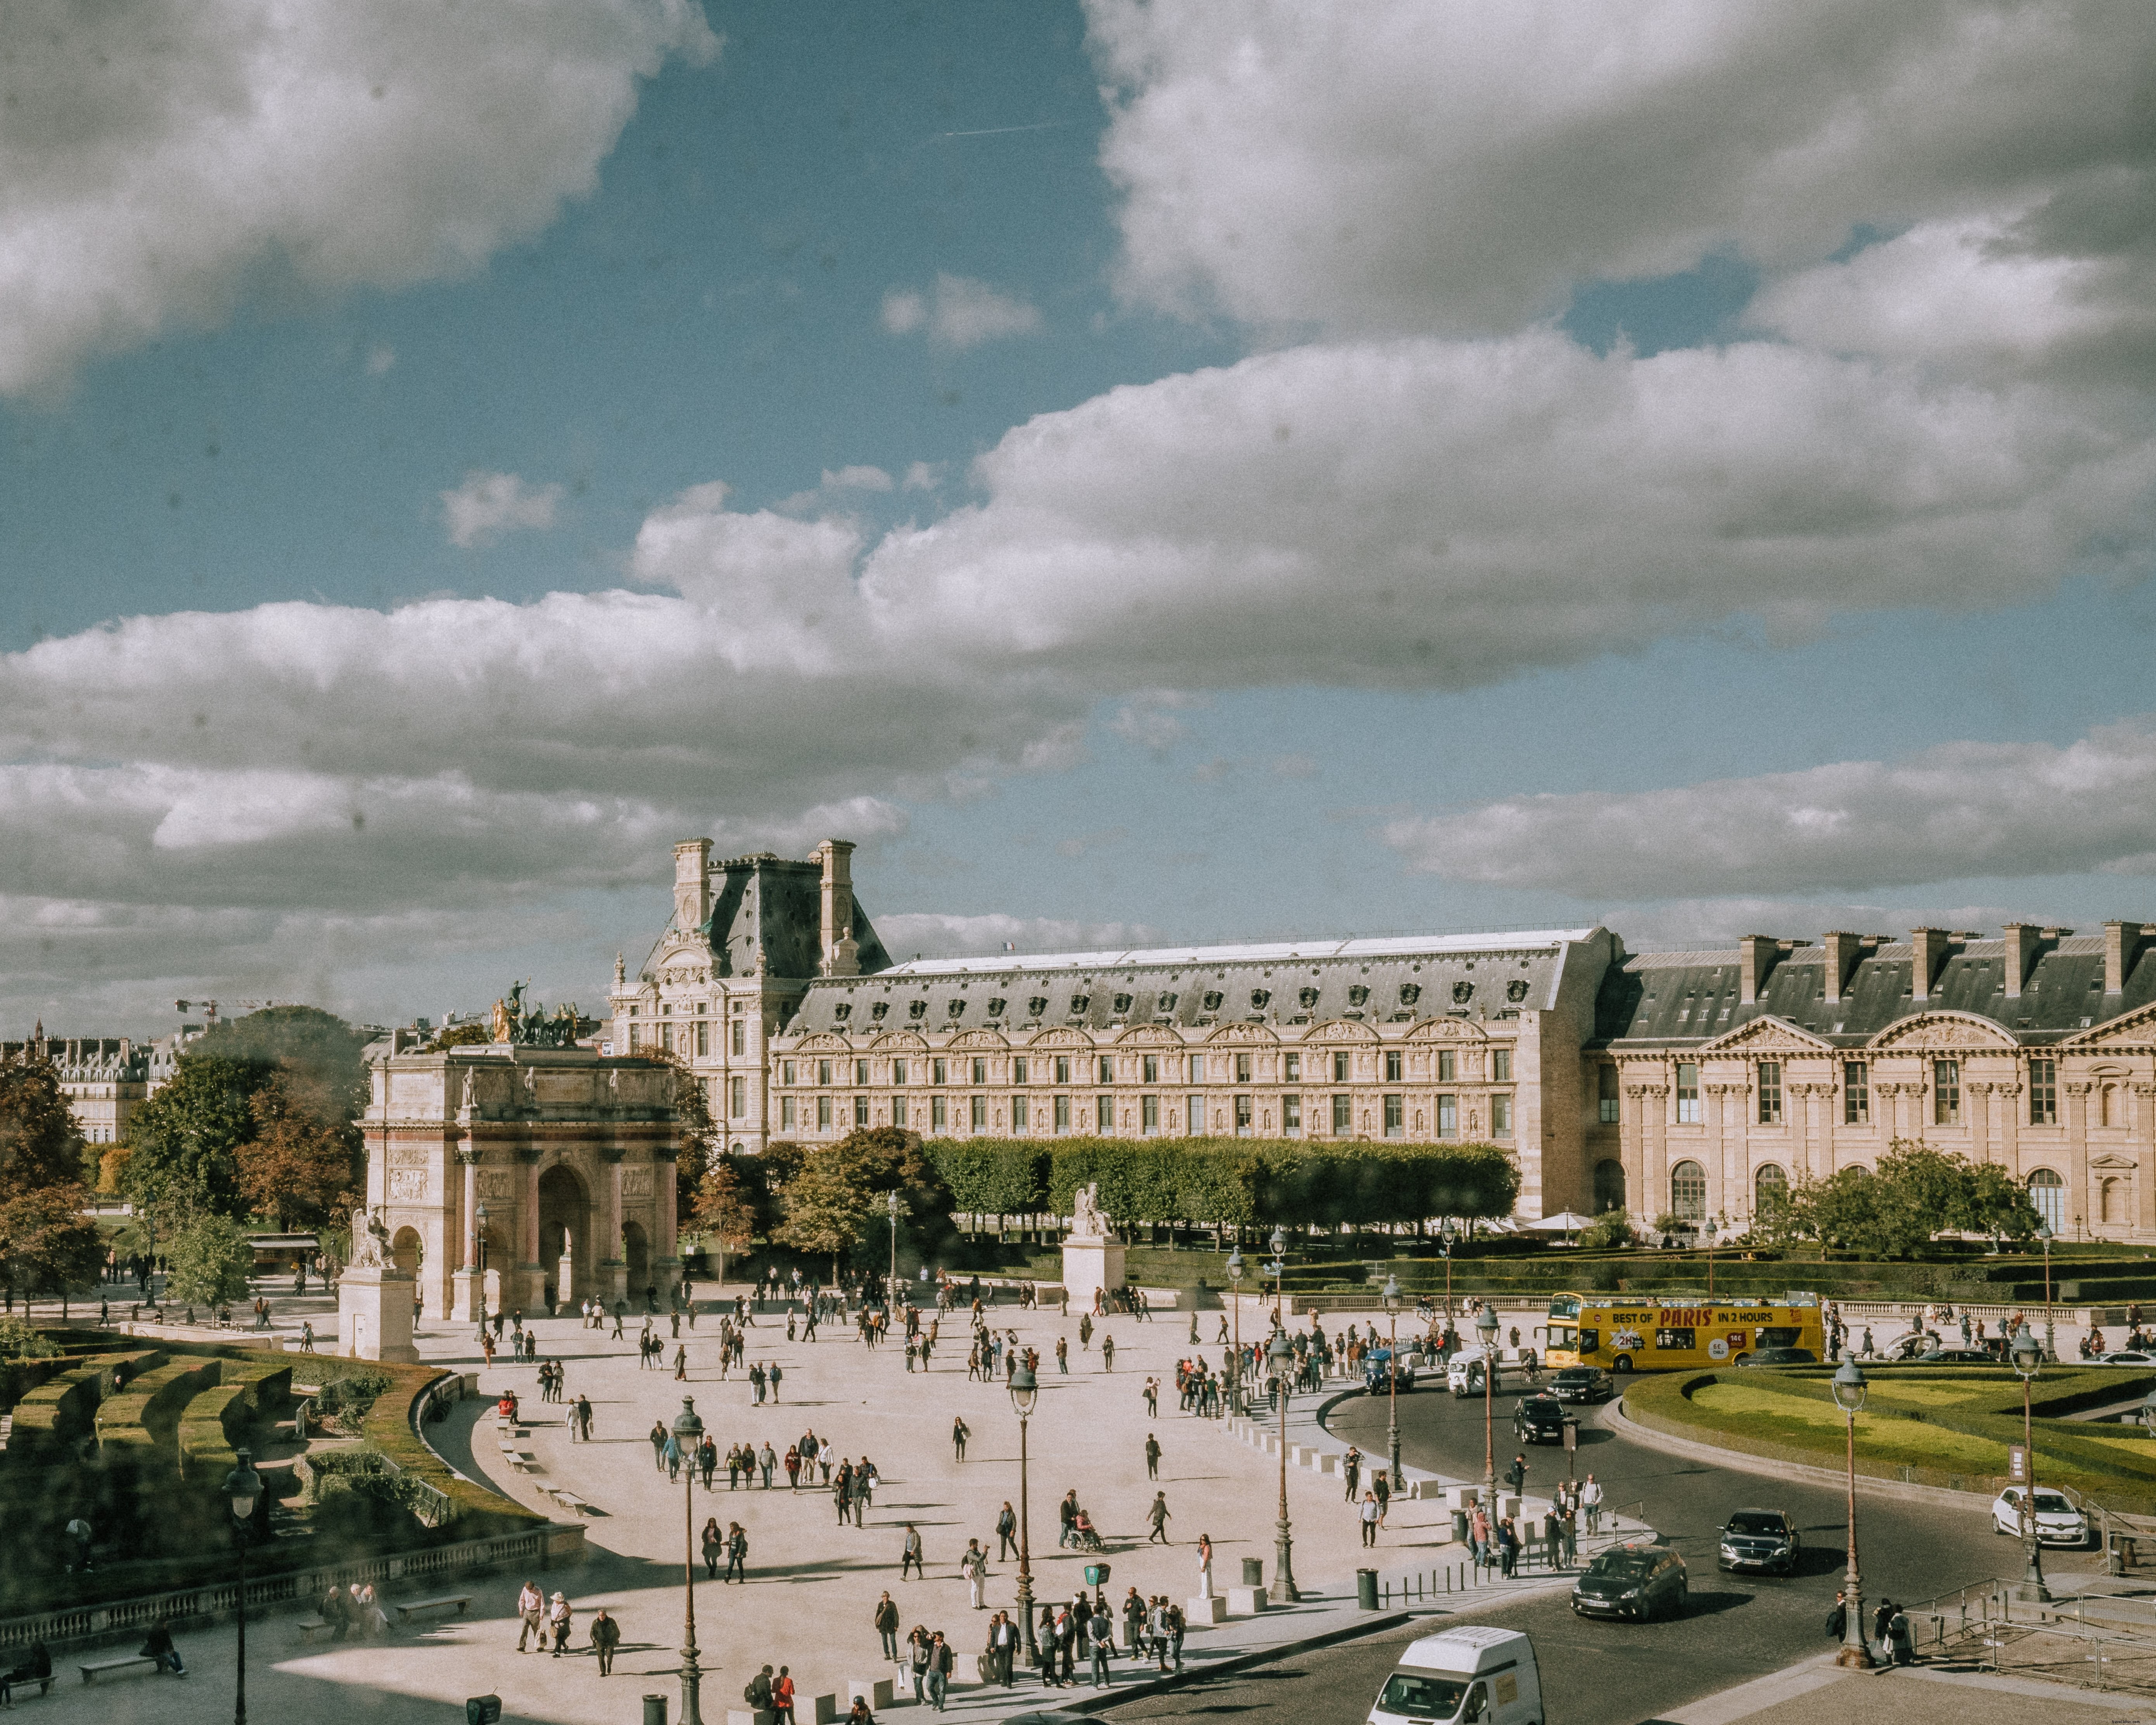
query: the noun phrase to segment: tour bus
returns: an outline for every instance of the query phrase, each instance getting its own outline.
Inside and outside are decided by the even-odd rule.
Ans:
[[[1820,1301],[1815,1294],[1790,1291],[1777,1301],[1696,1297],[1627,1298],[1604,1294],[1564,1294],[1551,1299],[1548,1323],[1537,1330],[1545,1339],[1545,1363],[1548,1367],[1596,1366],[1616,1373],[1690,1368],[1716,1364],[1744,1364],[1758,1348],[1806,1348],[1820,1359],[1826,1358]]]

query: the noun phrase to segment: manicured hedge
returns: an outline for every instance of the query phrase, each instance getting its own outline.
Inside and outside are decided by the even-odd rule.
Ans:
[[[70,1368],[25,1394],[15,1406],[8,1455],[10,1466],[23,1466],[47,1454],[51,1446],[69,1443],[94,1430],[100,1403],[112,1392],[116,1380],[129,1381],[162,1364],[167,1356],[162,1349],[103,1356]]]
[[[1173,1138],[931,1139],[923,1147],[962,1212],[983,1214],[1068,1214],[1077,1187],[1097,1181],[1103,1209],[1114,1219],[1149,1224],[1184,1221],[1247,1226],[1409,1224],[1444,1216],[1498,1216],[1509,1214],[1519,1190],[1518,1167],[1506,1150],[1491,1144],[1418,1144],[1205,1137]]]
[[[155,1451],[171,1445],[182,1409],[197,1393],[219,1383],[223,1361],[184,1356],[131,1379],[127,1389],[105,1399],[97,1411],[97,1430],[101,1450],[123,1448]]]
[[[219,1385],[203,1390],[188,1402],[179,1420],[176,1436],[178,1462],[182,1478],[216,1478],[219,1471],[233,1468],[250,1429],[268,1412],[281,1405],[289,1395],[290,1365],[226,1362]]]

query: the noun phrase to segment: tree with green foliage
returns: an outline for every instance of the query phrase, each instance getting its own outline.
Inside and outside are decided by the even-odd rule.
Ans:
[[[10,1314],[0,1315],[0,1360],[51,1358],[61,1353],[57,1344],[23,1318]]]
[[[639,1052],[670,1067],[673,1072],[673,1105],[679,1153],[675,1164],[677,1221],[688,1222],[693,1215],[706,1176],[724,1147],[724,1130],[713,1117],[705,1085],[683,1057],[670,1051],[654,1049]]]
[[[276,1070],[268,1060],[231,1058],[191,1050],[178,1061],[172,1078],[131,1117],[126,1131],[130,1153],[121,1171],[123,1189],[139,1207],[153,1207],[170,1225],[198,1213],[239,1218],[248,1214],[249,1202],[239,1181],[241,1149],[256,1132],[251,1097],[268,1083]]]
[[[168,1297],[212,1307],[246,1298],[254,1259],[250,1239],[237,1223],[223,1215],[203,1213],[187,1224],[172,1243],[168,1255],[170,1268]]]
[[[2033,1235],[2040,1219],[2026,1192],[2008,1171],[1994,1164],[1974,1164],[1960,1154],[1939,1152],[1922,1140],[1896,1139],[1879,1158],[1876,1171],[1852,1166],[1823,1179],[1801,1178],[1774,1215],[1774,1230],[1781,1237],[1811,1236],[1828,1246],[1870,1258],[1904,1259],[1916,1254],[1942,1232],[1969,1232],[2023,1241]]]
[[[64,1302],[74,1290],[93,1282],[102,1264],[105,1250],[94,1224],[80,1214],[89,1198],[83,1178],[87,1144],[59,1085],[58,1071],[49,1057],[25,1054],[0,1060],[0,1274],[11,1304],[18,1291],[57,1296]]]
[[[311,1006],[280,1004],[215,1024],[188,1050],[184,1059],[214,1057],[281,1071],[296,1092],[307,1095],[310,1105],[326,1118],[352,1121],[366,1107],[370,1081],[364,1059],[367,1035],[334,1014]]]
[[[105,1247],[95,1223],[80,1213],[88,1193],[80,1183],[47,1187],[25,1194],[0,1207],[0,1257],[4,1257],[6,1281],[11,1299],[17,1289],[31,1296],[57,1297],[62,1301],[64,1317],[70,1296],[95,1284],[105,1261]]]
[[[1635,1240],[1635,1233],[1630,1214],[1620,1207],[1602,1212],[1578,1236],[1579,1246],[1592,1250],[1621,1250],[1632,1245]]]
[[[325,1118],[318,1110],[320,1090],[281,1070],[249,1099],[255,1135],[239,1149],[240,1189],[256,1214],[272,1217],[282,1230],[318,1225],[358,1204],[364,1183],[364,1158],[351,1123]]]
[[[723,1284],[726,1256],[732,1252],[746,1250],[754,1239],[757,1219],[756,1204],[732,1158],[721,1157],[715,1160],[701,1183],[691,1218],[692,1224],[717,1244],[717,1267],[714,1282]]]
[[[853,1251],[872,1209],[872,1198],[847,1162],[832,1153],[839,1147],[834,1144],[812,1153],[803,1168],[784,1187],[781,1200],[783,1218],[773,1236],[778,1243],[831,1259],[834,1281],[841,1259]]]

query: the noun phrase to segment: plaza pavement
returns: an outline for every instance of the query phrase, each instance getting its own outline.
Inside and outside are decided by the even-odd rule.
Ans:
[[[593,1400],[593,1441],[572,1442],[562,1405],[538,1401],[536,1364],[482,1366],[469,1328],[427,1325],[418,1343],[428,1360],[477,1373],[485,1399],[468,1400],[428,1435],[454,1466],[554,1518],[566,1516],[540,1487],[563,1485],[588,1502],[589,1563],[533,1578],[569,1595],[578,1616],[568,1657],[516,1654],[516,1574],[400,1586],[385,1597],[469,1590],[470,1614],[362,1645],[302,1645],[289,1614],[259,1620],[250,1630],[249,1708],[280,1717],[354,1713],[389,1723],[443,1718],[443,1704],[497,1692],[506,1717],[593,1724],[640,1719],[640,1696],[663,1692],[675,1717],[682,1625],[685,1496],[699,1530],[707,1515],[742,1522],[750,1541],[747,1585],[696,1581],[705,1717],[716,1725],[761,1664],[792,1667],[802,1725],[814,1725],[813,1697],[834,1693],[843,1714],[849,1680],[890,1676],[870,1617],[883,1589],[899,1603],[902,1628],[941,1629],[960,1655],[978,1651],[992,1609],[1014,1604],[1016,1563],[993,1558],[997,1510],[1019,1497],[1018,1423],[1004,1384],[968,1380],[966,1313],[946,1316],[932,1370],[908,1373],[901,1343],[867,1351],[845,1324],[826,1324],[817,1343],[787,1342],[783,1315],[757,1315],[747,1358],[783,1366],[782,1400],[756,1407],[743,1375],[718,1378],[716,1318],[706,1300],[688,1344],[689,1373],[639,1370],[632,1322],[621,1342],[570,1317],[536,1322],[542,1356],[565,1362],[567,1394]],[[1128,1587],[1183,1601],[1197,1591],[1196,1537],[1212,1536],[1216,1592],[1239,1582],[1244,1557],[1258,1558],[1272,1581],[1278,1459],[1224,1426],[1176,1409],[1173,1364],[1192,1353],[1187,1313],[1098,1321],[1091,1348],[1079,1346],[1076,1317],[993,1307],[992,1320],[1040,1349],[1045,1365],[1029,1441],[1034,1601],[1071,1599],[1087,1558],[1056,1548],[1056,1501],[1072,1486],[1104,1534],[1111,1609]],[[1375,1553],[1365,1553],[1338,1477],[1297,1465],[1286,1471],[1300,1604],[1190,1630],[1185,1664],[1205,1666],[1400,1620],[1356,1609],[1353,1572],[1368,1563],[1393,1587],[1420,1574],[1429,1609],[1466,1603],[1431,1594],[1460,1557],[1441,1502],[1395,1496]],[[779,1452],[808,1428],[845,1456],[873,1458],[882,1480],[864,1528],[839,1527],[829,1490],[740,1489],[669,1486],[647,1440],[654,1420],[671,1421],[686,1393],[720,1446],[767,1438]],[[65,1684],[33,1705],[52,1712],[200,1725],[230,1716],[233,1634],[228,1626],[179,1638],[192,1675],[81,1687],[64,1659]],[[1015,1688],[953,1686],[947,1710],[976,1721],[1094,1697],[1081,1664],[1076,1688],[1045,1692],[1021,1671]],[[506,1387],[517,1390],[539,1472],[514,1472],[500,1451],[490,1399]],[[585,1643],[591,1613],[603,1604],[623,1625],[614,1675],[602,1680]],[[986,1610],[973,1611],[957,1564],[970,1536],[992,1553]],[[1291,1408],[1291,1444],[1340,1450],[1313,1416],[1338,1384]],[[928,1579],[897,1579],[906,1522],[921,1531]],[[1147,1544],[1144,1517],[1156,1488],[1167,1493],[1172,1545]],[[1201,1351],[1217,1365],[1219,1313],[1200,1313]],[[1537,1574],[1481,1595],[1568,1584],[1568,1577]],[[1152,1429],[1163,1448],[1158,1482],[1147,1480],[1142,1444]],[[1141,1394],[1147,1377],[1161,1380],[1160,1415],[1148,1420]],[[972,1429],[965,1461],[952,1451],[953,1415]],[[1118,1657],[1118,1687],[1153,1674]],[[1114,1372],[1101,1370],[1101,1334],[1116,1340]],[[1070,1373],[1055,1369],[1057,1336],[1070,1340]],[[291,1329],[311,1302],[292,1301]]]

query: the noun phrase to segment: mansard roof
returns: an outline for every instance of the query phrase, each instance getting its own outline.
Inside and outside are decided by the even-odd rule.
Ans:
[[[1898,1021],[1921,1014],[1958,1014],[1989,1021],[2020,1045],[2049,1045],[2156,1002],[2156,942],[2145,943],[2118,996],[2105,996],[2102,936],[2057,939],[2039,952],[2020,997],[2007,998],[2005,941],[1955,938],[1925,1000],[1913,997],[1912,947],[1908,942],[1878,943],[1857,963],[1835,1002],[1825,999],[1825,948],[1802,946],[1779,957],[1753,1004],[1742,1001],[1743,952],[1736,948],[1631,954],[1606,973],[1596,1004],[1595,1038],[1604,1044],[1697,1046],[1724,1038],[1757,1018],[1777,1017],[1837,1048],[1861,1048]]]
[[[862,1034],[901,1025],[940,1034],[986,1026],[1024,1041],[1051,1025],[1118,1033],[1135,1025],[1158,1025],[1197,1033],[1236,1023],[1301,1027],[1336,1019],[1365,1024],[1413,1024],[1449,1017],[1496,1020],[1558,1005],[1568,957],[1584,943],[1594,942],[1598,963],[1608,936],[1593,929],[1181,947],[914,961],[853,978],[820,978],[812,983],[783,1034],[836,1030]]]
[[[711,862],[709,874],[712,911],[707,931],[682,931],[670,919],[643,968],[648,971],[657,955],[681,934],[701,932],[708,940],[715,976],[746,976],[755,973],[760,951],[769,974],[784,978],[813,977],[819,968],[822,866],[817,860],[798,860],[759,853]],[[862,972],[880,971],[890,965],[890,957],[854,892],[852,931]]]

